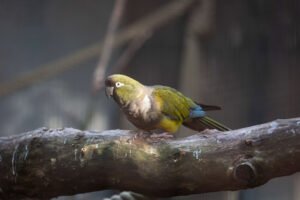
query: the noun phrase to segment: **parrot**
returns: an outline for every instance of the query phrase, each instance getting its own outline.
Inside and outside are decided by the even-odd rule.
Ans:
[[[182,93],[175,89],[167,86],[156,85],[152,86],[147,86],[128,76],[121,74],[114,74],[107,77],[105,81],[105,92],[108,97],[112,97],[126,116],[129,121],[138,129],[150,132],[156,130],[157,130],[167,133],[175,133],[179,128],[182,125],[196,131],[200,132],[206,129],[216,129],[220,131],[226,131],[230,130],[229,128],[207,116],[206,111],[215,110],[220,110],[221,108],[217,106],[201,104],[194,101],[190,98],[183,95]]]

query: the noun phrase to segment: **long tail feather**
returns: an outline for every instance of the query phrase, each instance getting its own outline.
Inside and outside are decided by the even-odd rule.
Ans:
[[[196,118],[190,119],[184,122],[183,121],[183,125],[194,130],[198,131],[202,131],[206,129],[216,129],[220,131],[227,131],[231,129],[222,124],[218,122],[207,116],[199,118],[198,118]]]
[[[199,103],[196,102],[196,104],[200,105],[204,111],[210,111],[217,110],[221,110],[221,107],[220,106],[210,105],[203,104]]]

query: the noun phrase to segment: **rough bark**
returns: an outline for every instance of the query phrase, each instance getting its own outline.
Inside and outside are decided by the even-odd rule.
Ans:
[[[11,137],[0,138],[0,197],[5,200],[24,196],[39,198],[48,198],[63,195],[68,195],[106,189],[128,190],[152,196],[171,196],[230,190],[237,190],[259,186],[276,177],[290,175],[300,170],[300,118],[279,120],[268,123],[251,127],[225,132],[208,131],[184,138],[159,141],[140,137],[134,137],[135,132],[124,130],[114,130],[101,132],[83,131],[70,128],[51,130],[44,128],[39,129]]]

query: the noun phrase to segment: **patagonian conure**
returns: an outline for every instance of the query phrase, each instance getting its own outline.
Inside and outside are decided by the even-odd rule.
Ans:
[[[147,131],[160,130],[166,132],[175,133],[182,124],[191,129],[198,131],[202,131],[206,129],[216,129],[222,131],[226,131],[230,129],[207,116],[205,111],[214,110],[220,110],[221,108],[217,106],[206,105],[198,103],[187,97],[178,91],[170,87],[157,85],[153,86],[146,86],[135,80],[127,76],[119,74],[115,74],[108,77],[105,82],[107,96],[112,97],[120,107],[127,117],[130,122],[140,129]]]

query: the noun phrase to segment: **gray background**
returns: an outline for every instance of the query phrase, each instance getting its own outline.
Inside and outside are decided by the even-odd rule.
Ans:
[[[238,128],[266,122],[278,118],[300,117],[300,55],[299,19],[300,3],[296,0],[215,0],[211,5],[211,9],[207,19],[191,20],[191,11],[160,28],[135,55],[125,73],[132,76],[146,84],[157,84],[168,85],[182,90],[182,92],[204,103],[221,105],[224,110],[210,114],[215,118],[232,128]],[[43,64],[51,62],[96,42],[103,40],[114,3],[110,0],[91,0],[87,1],[73,0],[0,0],[0,84],[13,80],[17,77],[37,69]],[[50,79],[44,80],[24,89],[12,92],[8,95],[0,97],[0,132],[2,136],[16,134],[44,126],[52,128],[71,127],[83,129],[100,130],[119,128],[128,128],[128,124],[114,103],[106,99],[102,91],[95,95],[91,95],[91,84],[93,71],[99,59],[95,58],[80,64],[75,68]],[[277,178],[258,188],[237,192],[223,192],[181,197],[185,199],[279,200],[283,199],[294,200],[300,199],[300,182],[299,173],[288,177]],[[170,1],[128,0],[121,25],[121,29]],[[110,196],[111,192],[102,192],[70,197],[65,199],[99,199],[101,195]],[[194,33],[190,26],[204,26],[199,23],[208,24],[207,32]],[[112,67],[125,46],[114,51],[110,64]],[[187,131],[183,129],[177,136],[183,136]]]

